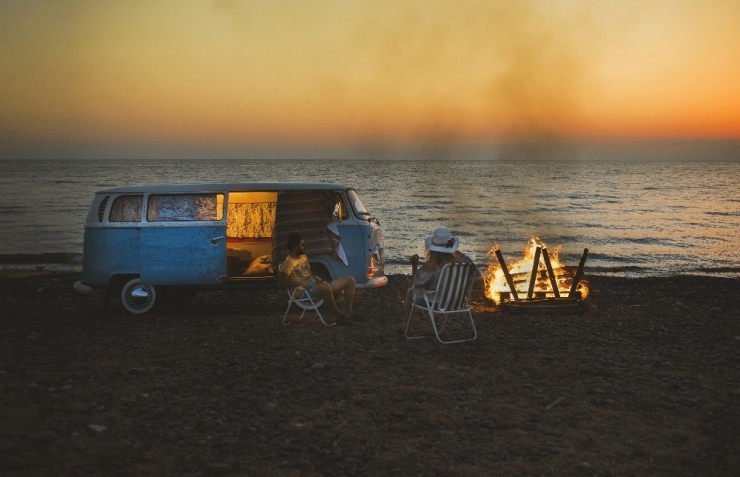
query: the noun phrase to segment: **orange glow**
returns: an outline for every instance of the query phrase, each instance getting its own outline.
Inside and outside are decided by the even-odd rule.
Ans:
[[[540,136],[567,140],[657,138],[740,138],[740,28],[740,1],[712,0],[701,2],[646,2],[638,0],[580,2],[536,0],[446,1],[379,0],[372,2],[256,2],[245,0],[180,1],[152,0],[148,2],[9,2],[0,18],[0,144],[68,144],[124,147],[138,145],[216,147],[311,145],[421,144],[430,142],[455,144],[494,143]]]
[[[558,255],[562,247],[560,246],[550,250],[538,237],[532,237],[525,248],[523,258],[507,264],[507,268],[512,279],[519,299],[526,298],[528,291],[537,248],[546,249],[550,260],[560,297],[567,297],[570,291],[573,274],[567,272],[564,264],[560,262]],[[489,266],[485,278],[485,290],[486,296],[497,304],[502,302],[502,294],[508,297],[511,290],[504,273],[495,254],[498,247],[494,246],[489,253],[493,256],[493,261]],[[555,297],[544,259],[540,256],[533,292],[533,296],[550,297]],[[584,280],[580,280],[577,289],[582,299],[586,299],[588,295],[588,283]]]

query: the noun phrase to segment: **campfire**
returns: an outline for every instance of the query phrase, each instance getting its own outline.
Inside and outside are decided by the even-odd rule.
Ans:
[[[564,312],[580,311],[582,301],[588,297],[588,283],[582,279],[583,271],[588,249],[584,249],[578,267],[566,266],[558,259],[561,246],[551,250],[537,237],[532,237],[524,250],[524,257],[507,265],[499,248],[495,245],[490,252],[497,260],[490,265],[485,280],[485,295],[497,304],[512,311],[526,310],[531,311]]]

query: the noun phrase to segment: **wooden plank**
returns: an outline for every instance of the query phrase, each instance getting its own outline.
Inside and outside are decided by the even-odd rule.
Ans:
[[[570,289],[569,296],[572,297],[576,295],[576,290],[579,282],[582,277],[586,259],[588,254],[588,249],[584,247],[584,250],[581,256],[578,267],[576,272]]]
[[[557,283],[550,259],[549,254],[547,248],[544,248],[542,251],[543,256],[551,286],[555,297],[560,297],[559,289]]]
[[[509,286],[511,295],[512,295],[515,301],[518,301],[519,299],[516,289],[511,276],[509,272],[506,264],[500,249],[496,249],[495,253],[498,259],[505,277]]]
[[[538,246],[535,251],[535,255],[533,261],[533,265],[530,277],[528,290],[527,297],[528,299],[532,298],[533,293],[536,281],[537,281],[537,274],[539,266],[540,256],[542,248]]]

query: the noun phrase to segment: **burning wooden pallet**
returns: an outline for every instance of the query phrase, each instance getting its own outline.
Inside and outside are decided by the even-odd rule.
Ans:
[[[577,267],[553,267],[550,258],[547,248],[538,245],[534,252],[531,272],[510,273],[500,250],[496,250],[495,254],[498,260],[508,285],[508,291],[499,291],[499,304],[503,310],[512,312],[531,313],[547,313],[562,314],[583,312],[582,302],[584,298],[580,289],[585,263],[588,253],[588,249],[584,249]],[[544,261],[545,268],[541,269],[541,261]],[[523,287],[527,288],[524,296]]]

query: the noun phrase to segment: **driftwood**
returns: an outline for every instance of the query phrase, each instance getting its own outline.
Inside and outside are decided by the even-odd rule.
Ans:
[[[545,409],[546,411],[551,409],[557,405],[565,400],[565,397],[561,396],[547,406],[546,407]]]

